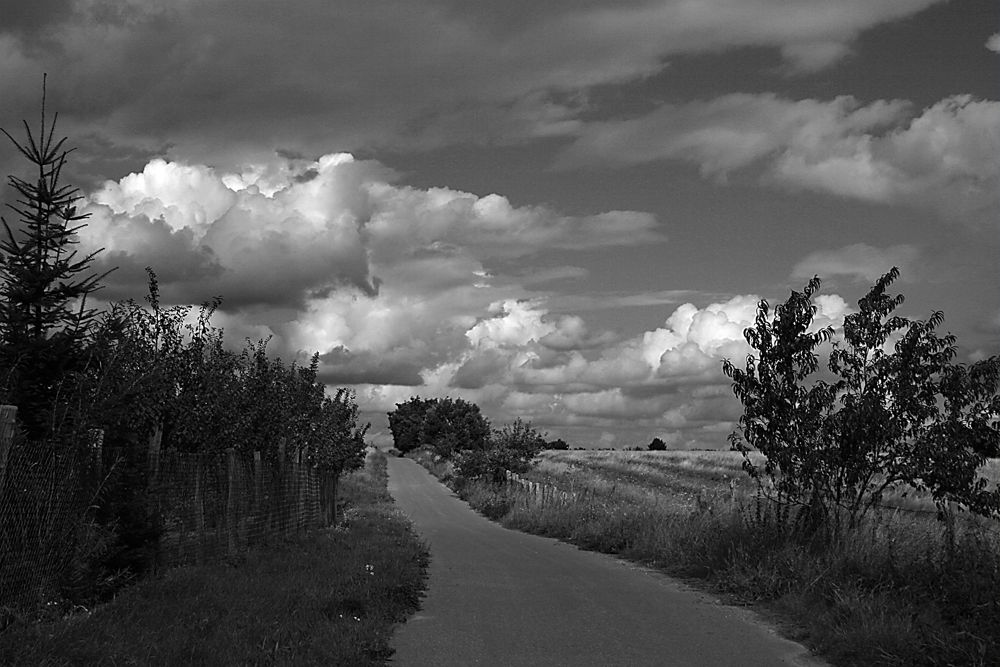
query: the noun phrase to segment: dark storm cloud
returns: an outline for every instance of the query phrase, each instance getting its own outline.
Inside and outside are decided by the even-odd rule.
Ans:
[[[366,352],[354,353],[341,346],[321,356],[322,369],[320,375],[320,381],[330,385],[346,385],[367,383],[412,386],[418,386],[424,383],[420,373],[424,367],[419,360],[413,359],[410,351],[400,350],[378,353]]]
[[[490,383],[502,380],[508,367],[509,361],[504,354],[496,350],[484,350],[473,354],[456,372],[451,381],[452,386],[465,389],[479,389]]]
[[[0,44],[9,68],[0,67],[0,86],[15,91],[13,109],[27,109],[23,75],[27,70],[54,72],[53,99],[78,124],[95,124],[117,144],[150,147],[171,143],[170,155],[220,165],[281,148],[305,154],[377,146],[417,147],[451,142],[527,140],[575,133],[581,113],[588,110],[584,93],[593,86],[630,83],[662,69],[669,55],[720,51],[750,45],[779,48],[793,64],[812,70],[835,61],[859,33],[880,23],[918,12],[936,0],[847,0],[834,6],[825,0],[801,0],[791,13],[783,0],[634,2],[536,3],[526,12],[499,5],[389,0],[378,2],[310,0],[282,3],[260,0],[225,0],[161,4],[143,0],[68,3],[51,1],[10,3],[12,25],[48,33],[61,47],[34,52],[9,44]],[[73,21],[47,20],[73,10]]]
[[[75,0],[4,0],[0,5],[0,33],[12,34],[25,38],[33,36],[47,26],[65,21],[69,18],[73,11]]]

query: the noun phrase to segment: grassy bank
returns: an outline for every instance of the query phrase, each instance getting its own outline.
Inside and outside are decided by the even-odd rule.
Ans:
[[[139,584],[94,612],[27,627],[13,627],[0,635],[0,665],[56,664],[325,665],[380,665],[390,657],[389,641],[394,624],[402,621],[418,607],[428,555],[404,518],[394,508],[386,490],[385,457],[378,453],[369,457],[365,470],[348,475],[341,481],[342,519],[335,528],[321,532],[313,539],[288,542],[251,553],[236,563],[170,569],[162,577]]]
[[[730,485],[734,472],[726,457],[675,457],[626,452],[575,453],[547,453],[528,479],[547,486],[548,494],[517,485],[499,489],[473,482],[458,489],[474,508],[509,527],[562,539],[586,548],[614,554],[696,580],[739,603],[752,604],[782,622],[788,633],[839,665],[1000,665],[1000,528],[995,522],[959,516],[943,524],[932,514],[898,510],[882,512],[831,545],[796,542],[765,504],[758,503],[740,476]]]

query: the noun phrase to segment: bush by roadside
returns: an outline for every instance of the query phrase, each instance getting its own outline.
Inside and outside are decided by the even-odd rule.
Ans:
[[[364,470],[345,476],[341,483],[343,518],[338,527],[319,533],[314,539],[294,541],[249,553],[244,559],[224,564],[172,569],[162,577],[142,582],[92,613],[84,611],[60,620],[11,628],[0,635],[0,665],[66,664],[179,664],[380,665],[390,657],[389,641],[394,624],[401,622],[417,608],[424,583],[428,554],[404,517],[395,509],[387,492],[384,454],[371,454]]]

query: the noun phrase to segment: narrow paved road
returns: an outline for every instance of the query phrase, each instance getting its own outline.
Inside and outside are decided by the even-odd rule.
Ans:
[[[420,610],[393,636],[394,664],[423,667],[484,665],[719,666],[819,665],[802,646],[779,637],[742,610],[717,604],[710,596],[690,590],[666,576],[551,539],[508,530],[480,516],[413,461],[389,457],[389,490],[431,549],[429,588]]]

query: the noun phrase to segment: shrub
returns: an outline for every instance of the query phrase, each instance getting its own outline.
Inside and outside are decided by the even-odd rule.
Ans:
[[[745,330],[745,338],[758,354],[748,356],[745,371],[724,360],[723,367],[745,409],[731,443],[745,453],[744,469],[757,480],[770,479],[776,499],[796,508],[796,526],[809,532],[823,525],[838,531],[841,511],[845,513],[851,526],[880,502],[884,490],[899,483],[930,491],[942,509],[950,500],[984,515],[1000,510],[1000,490],[987,490],[987,482],[976,475],[987,457],[1000,454],[1000,434],[994,421],[1000,409],[1000,357],[969,365],[953,364],[955,336],[935,333],[944,318],[939,311],[920,322],[891,314],[904,298],[885,294],[899,271],[893,267],[858,303],[859,311],[846,317],[841,340],[834,342],[828,366],[836,381],[805,382],[819,367],[818,347],[835,336],[832,328],[813,330],[813,297],[821,283],[815,276],[801,292],[793,291],[786,302],[776,307],[771,317],[767,301],[760,301],[754,326]],[[766,456],[763,468],[746,455],[753,448]]]
[[[491,437],[484,446],[473,449],[464,450],[456,457],[455,468],[458,474],[467,479],[482,479],[498,484],[505,482],[507,470],[520,473],[528,470],[532,460],[546,446],[543,437],[532,427],[531,423],[516,419],[513,423],[493,432]]]

